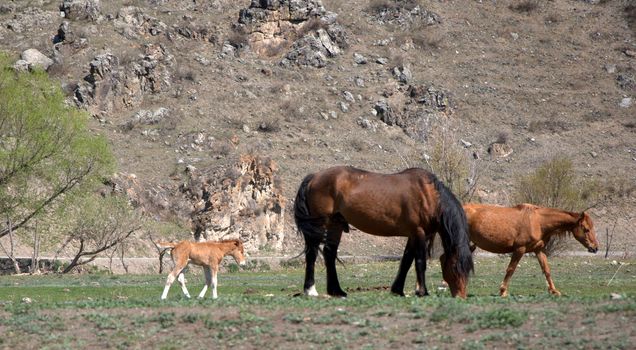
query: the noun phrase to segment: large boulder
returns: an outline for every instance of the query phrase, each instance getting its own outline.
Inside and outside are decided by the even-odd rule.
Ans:
[[[53,60],[42,53],[36,49],[27,49],[21,53],[21,60],[16,63],[15,67],[20,71],[22,66],[30,70],[34,69],[38,69],[47,70],[54,62]]]

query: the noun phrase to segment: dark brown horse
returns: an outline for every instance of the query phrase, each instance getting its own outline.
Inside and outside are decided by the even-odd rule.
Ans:
[[[532,204],[521,204],[514,207],[507,207],[471,203],[463,205],[468,219],[471,241],[478,247],[487,251],[497,253],[512,253],[512,257],[500,288],[500,296],[508,296],[508,284],[520,260],[526,252],[534,252],[544,273],[550,293],[556,295],[562,294],[554,287],[545,251],[547,243],[556,236],[572,232],[575,239],[587,248],[589,252],[596,253],[598,249],[598,244],[594,230],[594,225],[589,215],[584,212],[571,212],[553,208],[540,207]]]
[[[427,247],[436,232],[440,233],[445,253],[442,262],[443,276],[449,285],[453,296],[465,297],[468,275],[474,269],[469,244],[466,217],[459,201],[433,174],[422,169],[412,168],[392,175],[373,173],[351,167],[338,166],[306,176],[299,187],[295,202],[295,221],[305,241],[306,269],[304,291],[306,295],[317,295],[314,278],[314,267],[320,244],[324,244],[323,252],[327,276],[327,294],[344,298],[346,294],[341,288],[338,280],[335,263],[342,232],[349,232],[349,223],[364,232],[380,236],[406,236],[408,239],[398,274],[391,288],[392,293],[403,295],[405,277],[411,265],[415,259],[417,284],[416,295],[421,296],[428,294],[425,283]]]

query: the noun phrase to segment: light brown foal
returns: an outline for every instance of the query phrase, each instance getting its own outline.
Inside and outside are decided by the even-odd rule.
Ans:
[[[534,252],[546,278],[549,292],[554,295],[561,295],[554,285],[547,260],[545,248],[550,239],[557,235],[563,235],[571,231],[575,239],[587,248],[589,252],[596,253],[598,246],[593,223],[589,215],[584,212],[579,213],[527,204],[521,204],[514,207],[506,207],[472,203],[463,205],[468,221],[470,240],[478,247],[484,250],[495,253],[513,253],[500,289],[500,296],[508,296],[508,288],[509,282],[520,260],[525,253]]]
[[[182,241],[177,243],[169,242],[158,242],[157,245],[162,248],[172,248],[171,254],[175,267],[168,275],[161,299],[166,299],[169,289],[176,278],[179,282],[183,292],[186,297],[191,298],[185,284],[184,270],[188,263],[192,263],[203,267],[205,273],[206,283],[198,296],[200,298],[204,297],[209,287],[212,287],[212,295],[213,299],[217,299],[217,276],[220,263],[225,255],[231,255],[239,265],[244,266],[245,264],[244,248],[241,240],[226,240],[218,242],[202,242]]]

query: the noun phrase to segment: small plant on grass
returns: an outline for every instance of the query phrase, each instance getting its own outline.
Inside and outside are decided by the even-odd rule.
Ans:
[[[515,310],[508,308],[496,308],[496,309],[478,313],[474,318],[474,323],[467,327],[467,331],[474,331],[478,329],[502,328],[511,327],[519,327],[523,325],[527,319],[527,314],[522,310]]]

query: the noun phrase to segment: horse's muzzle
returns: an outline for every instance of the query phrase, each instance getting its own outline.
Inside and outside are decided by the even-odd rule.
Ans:
[[[598,248],[596,247],[589,247],[588,250],[588,252],[592,253],[596,253],[598,250]]]

